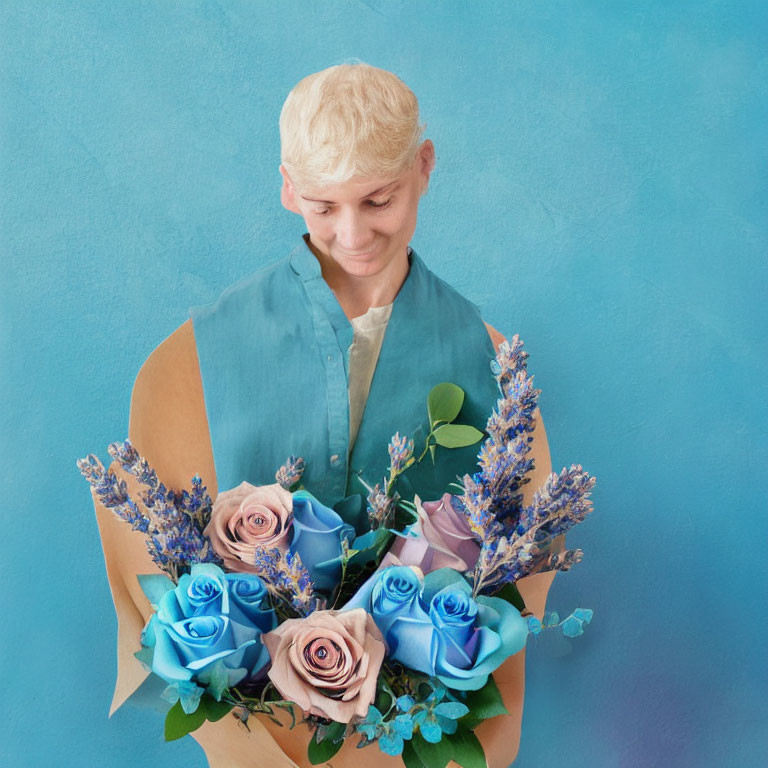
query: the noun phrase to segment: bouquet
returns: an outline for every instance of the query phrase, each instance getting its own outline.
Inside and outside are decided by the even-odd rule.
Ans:
[[[522,343],[517,336],[501,345],[492,367],[501,394],[484,433],[456,422],[465,393],[451,382],[437,385],[427,396],[429,431],[422,447],[397,432],[390,440],[388,474],[363,497],[357,494],[327,506],[301,485],[304,461],[292,456],[277,470],[274,485],[256,486],[246,482],[211,499],[197,475],[188,491],[168,489],[128,441],[112,444],[108,452],[144,489],[132,498],[125,483],[91,454],[77,463],[100,501],[145,538],[147,550],[163,573],[137,576],[154,612],[142,632],[138,659],[168,684],[163,695],[171,704],[165,723],[166,740],[176,739],[232,712],[245,726],[252,715],[275,719],[281,709],[313,730],[307,757],[314,765],[331,759],[349,738],[361,749],[373,744],[386,755],[401,755],[404,765],[442,768],[452,759],[466,768],[485,765],[484,751],[474,731],[483,720],[507,713],[492,673],[545,627],[558,626],[568,636],[580,635],[593,612],[578,608],[562,622],[556,614],[546,614],[543,623],[527,611],[515,583],[527,574],[568,569],[582,558],[581,549],[559,551],[552,543],[591,511],[592,478],[577,465],[550,475],[526,506],[521,490],[533,469],[531,442],[539,393],[529,375]],[[401,499],[396,482],[413,464],[480,441],[477,471],[460,479],[437,500]]]

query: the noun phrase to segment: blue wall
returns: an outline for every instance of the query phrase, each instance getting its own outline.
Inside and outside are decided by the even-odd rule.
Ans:
[[[107,721],[114,673],[115,624],[87,487],[74,460],[126,436],[130,389],[139,366],[156,344],[187,318],[188,307],[211,299],[237,278],[285,254],[303,227],[279,205],[277,118],[284,96],[302,76],[353,56],[398,73],[417,93],[439,160],[413,245],[433,269],[482,306],[486,319],[507,334],[520,332],[530,352],[556,467],[578,461],[599,477],[594,516],[569,539],[587,552],[583,563],[555,580],[549,607],[592,606],[596,617],[583,638],[531,646],[520,766],[754,766],[768,762],[766,687],[766,356],[767,222],[768,14],[765,2],[358,2],[84,2],[12,2],[0,10],[0,258],[0,403],[3,551],[2,714],[0,721],[0,761],[3,765],[118,766],[205,765],[203,753],[191,739],[164,746],[156,715],[127,707]]]

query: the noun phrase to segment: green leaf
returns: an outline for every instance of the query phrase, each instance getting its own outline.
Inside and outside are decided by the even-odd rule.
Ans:
[[[486,719],[509,713],[505,706],[500,692],[494,681],[492,676],[489,676],[488,681],[484,687],[476,691],[472,691],[468,693],[465,703],[470,708],[470,713],[466,717],[468,718],[473,716],[482,719]],[[459,724],[465,727],[465,721],[463,717]]]
[[[426,741],[420,734],[416,733],[411,742],[416,753],[426,768],[445,768],[452,758],[453,752],[452,746],[448,740],[443,738],[438,743],[431,743]]]
[[[464,768],[486,768],[486,760],[483,748],[475,734],[468,730],[461,729],[454,734],[443,737],[449,740],[453,748],[453,760]]]
[[[476,443],[483,437],[483,433],[474,427],[469,425],[465,425],[446,424],[437,428],[433,434],[438,445],[448,448],[457,448],[469,446]]]
[[[509,583],[501,587],[503,588],[493,595],[494,596],[502,599],[514,606],[517,610],[521,612],[525,610],[525,603],[515,583]]]
[[[346,729],[346,724],[334,721],[332,721],[325,729],[323,740],[329,740],[336,742],[344,738],[344,736]]]
[[[223,718],[232,710],[233,706],[229,703],[216,701],[205,694],[201,700],[201,706],[203,706],[205,711],[206,719],[212,722],[217,722]]]
[[[308,756],[309,762],[313,765],[318,765],[326,762],[340,750],[343,744],[343,740],[336,742],[330,739],[326,739],[321,742],[316,741],[317,733],[315,733],[309,743],[308,748]]]
[[[406,768],[426,768],[425,764],[417,754],[413,746],[412,741],[406,740],[404,743],[403,751],[401,757]]]
[[[202,701],[197,710],[193,713],[188,715],[183,711],[180,701],[177,701],[168,712],[165,721],[165,741],[172,741],[178,739],[199,728],[206,721],[206,711]]]
[[[435,464],[435,458],[436,446],[437,445],[433,444],[429,446],[429,450],[431,458],[433,465]]]
[[[427,402],[429,418],[431,428],[437,422],[441,421],[450,423],[458,416],[464,401],[464,391],[456,385],[448,382],[444,382],[433,387],[428,396]]]

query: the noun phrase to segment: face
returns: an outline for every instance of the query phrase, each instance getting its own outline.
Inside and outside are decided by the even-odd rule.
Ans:
[[[379,274],[390,265],[400,260],[405,264],[407,248],[416,227],[418,203],[428,184],[429,176],[434,165],[434,147],[428,139],[421,146],[412,166],[397,177],[376,177],[356,178],[343,183],[323,186],[295,185],[281,165],[280,169],[284,180],[281,198],[285,207],[303,217],[314,248],[351,276],[366,277]]]

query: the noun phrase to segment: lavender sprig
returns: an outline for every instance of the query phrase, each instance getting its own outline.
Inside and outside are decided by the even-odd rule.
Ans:
[[[290,456],[283,465],[279,468],[275,474],[276,482],[286,490],[290,491],[293,487],[299,483],[305,468],[305,461],[300,457]]]
[[[270,549],[258,547],[256,551],[253,564],[269,592],[279,601],[290,608],[301,617],[305,617],[317,609],[317,601],[313,593],[313,586],[309,573],[303,564],[298,553],[284,552],[276,548]]]
[[[369,520],[373,529],[377,529],[381,527],[390,527],[393,523],[395,511],[400,500],[399,493],[390,491],[389,494],[380,484],[376,484],[369,492],[367,496],[367,509]]]
[[[488,420],[486,428],[488,435],[478,454],[478,472],[463,479],[464,491],[460,498],[471,527],[481,540],[495,538],[508,532],[516,526],[522,502],[521,487],[530,480],[527,476],[533,469],[533,461],[528,455],[536,422],[534,415],[540,390],[534,389],[532,377],[527,374],[527,356],[522,342],[516,334],[511,341],[502,342],[492,367],[501,395],[494,410]]]
[[[533,378],[527,374],[527,355],[518,336],[514,336],[511,342],[502,342],[492,366],[501,395],[486,427],[488,435],[478,454],[478,471],[463,478],[463,493],[458,497],[456,506],[463,511],[481,544],[481,553],[473,571],[474,593],[489,593],[528,574],[549,570],[566,570],[581,559],[581,550],[551,553],[552,541],[583,519],[593,509],[589,496],[595,482],[579,465],[549,476],[543,487],[535,493],[531,504],[523,508],[522,488],[529,480],[535,465],[530,453],[536,421],[534,416],[540,391],[533,387]]]
[[[581,560],[583,553],[579,548],[562,552],[551,552],[551,546],[554,539],[585,519],[592,509],[592,503],[589,497],[596,480],[583,471],[582,467],[577,465],[548,477],[544,485],[534,495],[533,501],[524,509],[517,527],[511,534],[482,542],[480,556],[473,572],[475,594],[494,592],[505,584],[534,573],[555,570],[565,571]]]
[[[146,534],[149,528],[150,520],[129,496],[127,490],[127,482],[117,477],[112,469],[105,469],[103,465],[95,455],[89,453],[85,458],[77,460],[77,465],[81,473],[92,486],[101,504],[110,509],[121,519],[131,525],[132,529]]]
[[[139,504],[128,495],[126,481],[119,480],[111,469],[107,471],[95,456],[91,455],[77,462],[81,472],[96,490],[101,502],[134,528],[145,534],[147,550],[155,563],[176,582],[181,573],[188,570],[192,564],[200,562],[221,563],[202,531],[210,516],[211,501],[199,477],[192,478],[192,493],[169,490],[159,481],[155,472],[144,458],[140,456],[127,439],[122,443],[112,443],[108,449],[111,456],[119,463],[123,470],[135,477],[144,490],[139,494]]]

